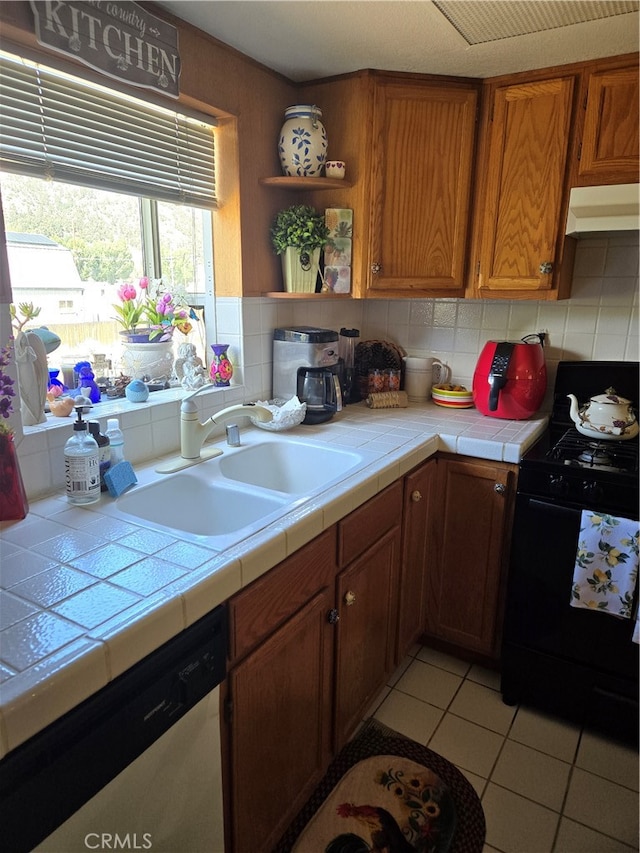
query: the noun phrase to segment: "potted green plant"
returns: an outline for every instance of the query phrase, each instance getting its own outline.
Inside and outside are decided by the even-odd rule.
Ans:
[[[324,214],[307,205],[294,205],[277,213],[271,229],[272,245],[275,253],[282,256],[282,265],[285,288],[288,292],[315,292],[317,276],[319,267],[320,250],[330,242],[329,230],[325,223]]]

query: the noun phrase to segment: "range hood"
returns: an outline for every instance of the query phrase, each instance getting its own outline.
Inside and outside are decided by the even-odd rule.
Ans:
[[[603,232],[637,230],[640,226],[640,193],[638,184],[622,184],[617,185],[571,188],[566,234],[575,235]]]

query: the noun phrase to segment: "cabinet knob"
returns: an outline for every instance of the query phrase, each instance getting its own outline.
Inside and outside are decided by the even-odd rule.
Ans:
[[[419,490],[414,490],[411,494],[411,501],[416,503],[421,501],[423,496]]]
[[[371,266],[371,273],[375,275],[380,273],[382,268],[381,264],[377,262],[373,262]]]
[[[347,591],[344,597],[344,602],[346,606],[351,606],[355,603],[356,599],[356,594],[352,591]]]
[[[337,609],[333,608],[328,612],[327,617],[329,624],[336,624],[339,620],[339,615]]]
[[[553,269],[553,263],[549,261],[540,264],[539,269],[540,273],[545,274],[550,274]]]
[[[507,489],[506,490],[506,485],[501,483],[498,483],[494,484],[494,491],[498,494],[503,495],[506,493]]]

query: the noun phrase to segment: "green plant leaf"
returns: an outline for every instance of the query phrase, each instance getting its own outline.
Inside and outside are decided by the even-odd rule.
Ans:
[[[307,205],[294,205],[277,213],[271,229],[271,238],[274,252],[279,255],[284,253],[289,246],[311,253],[315,249],[332,243],[329,230],[324,221],[324,214]]]

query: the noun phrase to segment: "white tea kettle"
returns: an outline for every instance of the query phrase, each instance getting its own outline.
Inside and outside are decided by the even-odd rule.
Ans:
[[[575,424],[578,431],[587,436],[602,439],[620,440],[631,439],[638,435],[639,429],[638,423],[631,407],[631,401],[617,395],[614,389],[610,387],[603,394],[591,398],[589,402],[580,408],[576,397],[572,394],[567,395],[571,402],[569,415]]]

